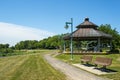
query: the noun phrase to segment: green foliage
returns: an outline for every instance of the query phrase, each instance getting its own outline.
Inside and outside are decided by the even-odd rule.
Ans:
[[[12,49],[8,48],[2,48],[4,49],[0,49],[0,52],[3,53],[12,53],[14,51]]]
[[[15,49],[19,49],[17,50],[24,49],[37,49],[38,43],[37,45],[38,41],[36,40],[24,40],[26,41],[22,41],[18,43],[15,45]]]
[[[19,50],[24,49],[59,49],[63,47],[63,41],[64,43],[63,38],[64,34],[60,35],[56,35],[52,37],[49,37],[45,39],[39,41],[33,40],[29,40],[21,41],[15,45],[15,49]]]
[[[60,45],[62,44],[62,35],[56,35],[52,37],[48,37],[47,39],[42,40],[39,42],[40,46],[40,48],[51,49],[57,49],[61,47]]]
[[[11,48],[9,48],[9,44],[0,44],[0,56],[5,56],[9,54],[7,53],[13,53],[15,51]]]
[[[102,25],[104,24],[100,25],[99,29],[98,27],[99,30],[104,32],[108,34],[111,34],[113,38],[112,42],[114,50],[116,48],[120,48],[120,35],[116,30],[116,28],[112,29],[110,24],[108,24]]]
[[[5,48],[9,48],[9,44],[0,44],[0,49]]]

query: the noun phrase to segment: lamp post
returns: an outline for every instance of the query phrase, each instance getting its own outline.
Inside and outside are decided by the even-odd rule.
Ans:
[[[71,53],[71,60],[73,60],[73,46],[72,42],[73,38],[72,34],[73,30],[73,18],[71,18],[71,22],[66,22],[65,24],[65,28],[68,29],[69,27],[69,23],[71,26],[71,34],[70,38],[71,44],[70,43]]]

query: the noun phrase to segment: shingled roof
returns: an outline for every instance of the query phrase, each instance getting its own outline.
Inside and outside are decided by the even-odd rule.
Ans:
[[[80,39],[78,40],[83,39],[92,39],[103,38],[110,39],[113,37],[109,34],[107,34],[103,32],[98,30],[97,27],[99,27],[95,24],[89,21],[89,18],[85,18],[84,22],[79,25],[76,27],[78,29],[72,33],[73,40],[74,39]],[[67,35],[63,38],[66,39],[70,39],[71,35],[71,34]]]
[[[97,29],[98,26],[95,24],[89,21],[89,18],[85,18],[84,22],[77,26],[75,27],[78,28],[92,28]]]

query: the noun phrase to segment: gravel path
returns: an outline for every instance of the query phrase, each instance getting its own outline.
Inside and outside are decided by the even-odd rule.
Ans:
[[[50,64],[56,69],[61,71],[66,75],[68,80],[107,80],[109,79],[105,79],[97,76],[93,74],[87,72],[83,70],[77,68],[68,64],[61,61],[51,56],[51,54],[47,54],[45,55],[44,56],[44,57],[48,62]]]

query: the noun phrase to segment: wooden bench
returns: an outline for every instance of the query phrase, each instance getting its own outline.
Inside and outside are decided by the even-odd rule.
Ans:
[[[81,63],[85,63],[84,62],[88,64],[88,63],[92,61],[92,56],[85,55],[81,57]]]
[[[108,66],[112,64],[112,59],[110,58],[100,57],[96,57],[95,61],[94,62],[94,63],[96,66],[99,65],[103,66],[103,68],[107,68],[105,67]]]

